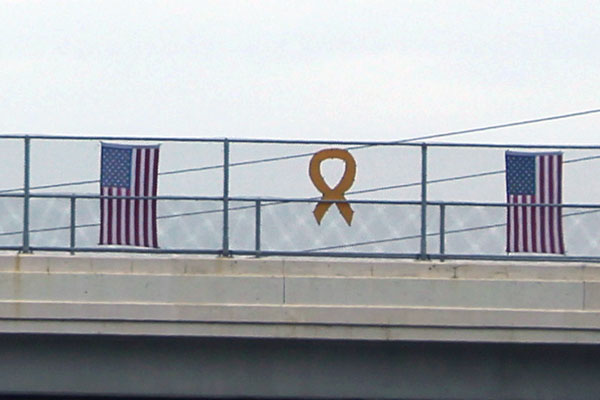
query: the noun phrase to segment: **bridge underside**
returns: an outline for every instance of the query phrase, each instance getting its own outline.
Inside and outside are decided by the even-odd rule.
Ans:
[[[50,394],[134,396],[300,398],[463,399],[595,399],[600,391],[599,367],[600,347],[591,345],[466,343],[263,339],[81,335],[26,335],[4,334],[0,336],[0,383],[3,394]]]

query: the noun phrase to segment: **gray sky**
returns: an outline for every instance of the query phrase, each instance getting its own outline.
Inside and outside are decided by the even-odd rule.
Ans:
[[[0,133],[56,133],[94,135],[391,140],[578,111],[600,108],[600,47],[600,1],[234,1],[54,1],[0,0]],[[472,142],[571,143],[596,143],[600,114],[520,128],[464,136],[453,140]]]
[[[100,1],[0,0],[0,134],[45,134],[312,139],[388,141],[600,108],[600,1],[275,1]],[[280,248],[307,240],[325,245],[414,235],[419,232],[418,207],[356,207],[355,229],[350,230],[333,209],[326,218],[328,229],[315,223],[311,204],[265,208],[265,245]],[[359,165],[353,191],[390,187],[358,197],[409,200],[419,199],[420,159],[419,148],[377,148],[352,151]],[[40,139],[32,144],[31,182],[33,186],[99,178],[99,141],[51,143]],[[235,196],[319,196],[307,175],[308,157],[231,169],[231,194]],[[516,143],[597,144],[600,113],[577,118],[441,139],[445,141]],[[503,149],[429,149],[428,177],[433,180],[504,169]],[[505,201],[503,173],[488,176],[429,185],[429,200]],[[211,214],[182,225],[180,218],[161,219],[162,244],[176,246],[203,246],[219,248],[220,215]],[[222,163],[220,145],[168,143],[162,143],[161,172]],[[218,168],[202,172],[161,176],[160,194],[221,195],[223,175]],[[565,166],[565,202],[599,202],[600,189],[588,184],[598,176],[591,160]],[[69,225],[68,200],[33,200],[31,205],[32,229]],[[504,209],[448,209],[448,230],[504,223]],[[290,154],[310,154],[323,146],[236,145],[232,146],[231,162]],[[503,253],[504,228],[495,228],[473,240],[471,234],[448,240],[449,250]],[[6,140],[0,144],[3,189],[18,187],[24,179],[18,167],[23,157],[22,142]],[[0,232],[17,232],[0,237],[0,243],[20,243],[20,200],[4,198],[2,204],[12,219],[1,222]],[[254,210],[232,213],[232,243],[252,249],[253,243],[236,243],[253,229]],[[99,220],[97,199],[78,202],[78,223],[94,225]],[[599,217],[587,215],[565,219],[573,232],[594,231]],[[32,244],[68,244],[68,231],[35,233]],[[159,211],[162,216],[198,211],[198,205],[163,201]],[[79,232],[78,243],[91,246],[97,242],[97,225]],[[383,243],[393,251],[415,251],[419,240]],[[97,193],[97,182],[86,186],[52,188],[51,190]],[[567,151],[567,160],[597,155],[596,151]],[[588,248],[578,249],[577,235],[571,235],[570,254],[587,254]],[[201,203],[201,210],[219,209],[220,203]],[[436,229],[436,211],[431,211],[429,222]],[[291,223],[299,237],[287,237]],[[382,218],[403,223],[381,224]],[[472,251],[464,242],[482,246]]]

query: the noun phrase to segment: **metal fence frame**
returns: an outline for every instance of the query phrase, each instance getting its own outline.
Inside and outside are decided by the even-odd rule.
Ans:
[[[461,202],[450,202],[428,201],[427,194],[427,149],[433,147],[500,148],[542,149],[600,150],[600,146],[567,145],[529,145],[438,143],[415,143],[407,141],[381,142],[349,141],[323,141],[191,138],[89,136],[10,135],[0,135],[0,139],[21,139],[24,144],[24,173],[23,192],[16,194],[0,193],[0,197],[23,198],[22,246],[1,246],[0,250],[14,250],[26,253],[37,251],[89,252],[188,254],[210,254],[228,257],[237,255],[256,256],[346,257],[359,258],[409,258],[425,260],[468,259],[542,261],[573,261],[600,262],[600,256],[586,257],[531,255],[481,255],[447,254],[445,248],[445,216],[447,207],[509,207],[509,203]],[[395,253],[304,251],[266,251],[261,249],[261,210],[267,203],[314,202],[320,200],[313,198],[230,198],[230,143],[263,144],[300,144],[305,145],[352,146],[348,149],[379,146],[420,147],[421,153],[421,193],[419,201],[402,201],[346,200],[352,204],[379,204],[420,206],[420,248],[418,253]],[[218,250],[210,249],[159,249],[137,248],[95,248],[77,247],[75,238],[77,203],[77,199],[102,199],[101,195],[71,194],[40,194],[32,193],[30,184],[31,144],[33,140],[124,141],[130,142],[141,141],[212,143],[223,143],[223,191],[221,197],[172,196],[136,197],[140,199],[173,200],[221,201],[223,205],[222,248]],[[30,246],[30,202],[32,198],[67,198],[70,202],[70,247],[54,247]],[[252,251],[231,249],[229,239],[229,219],[230,205],[232,201],[251,203],[255,209],[255,245]],[[440,223],[439,229],[440,245],[438,252],[430,252],[427,247],[427,237],[433,234],[427,232],[427,210],[431,207],[439,207]],[[567,208],[586,208],[600,211],[600,204],[530,204],[529,207],[544,206]]]

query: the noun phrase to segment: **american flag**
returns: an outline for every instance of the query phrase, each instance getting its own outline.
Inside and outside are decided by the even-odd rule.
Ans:
[[[157,195],[157,183],[159,152],[159,146],[137,146],[102,143],[101,158],[101,196],[122,196],[145,197]],[[127,245],[147,247],[158,247],[156,215],[156,199],[130,199],[103,197],[100,204],[101,212],[100,244],[113,245]]]
[[[558,152],[546,153],[529,153],[506,151],[506,174],[507,202],[511,204],[562,204],[562,153]],[[507,252],[523,252],[565,254],[564,248],[561,207],[551,206],[508,206],[507,213]]]

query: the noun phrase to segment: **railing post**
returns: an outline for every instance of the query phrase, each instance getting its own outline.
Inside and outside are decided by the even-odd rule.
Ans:
[[[446,208],[445,204],[440,204],[440,223],[439,232],[440,230],[439,237],[439,250],[442,261],[444,259],[443,255],[445,254],[445,212]]]
[[[24,190],[23,217],[23,227],[22,250],[23,253],[30,253],[29,229],[30,205],[30,138],[26,136],[24,139]]]
[[[256,257],[260,257],[261,245],[261,200],[256,200],[255,203],[255,245]]]
[[[70,253],[73,254],[75,253],[76,241],[76,234],[75,230],[76,222],[76,198],[74,194],[70,198]]]
[[[423,260],[427,258],[427,146],[424,142],[421,145],[421,222],[420,245],[420,253],[419,258]]]
[[[223,179],[223,228],[222,251],[224,257],[229,257],[229,150],[229,140],[225,137],[223,144],[224,148]]]

